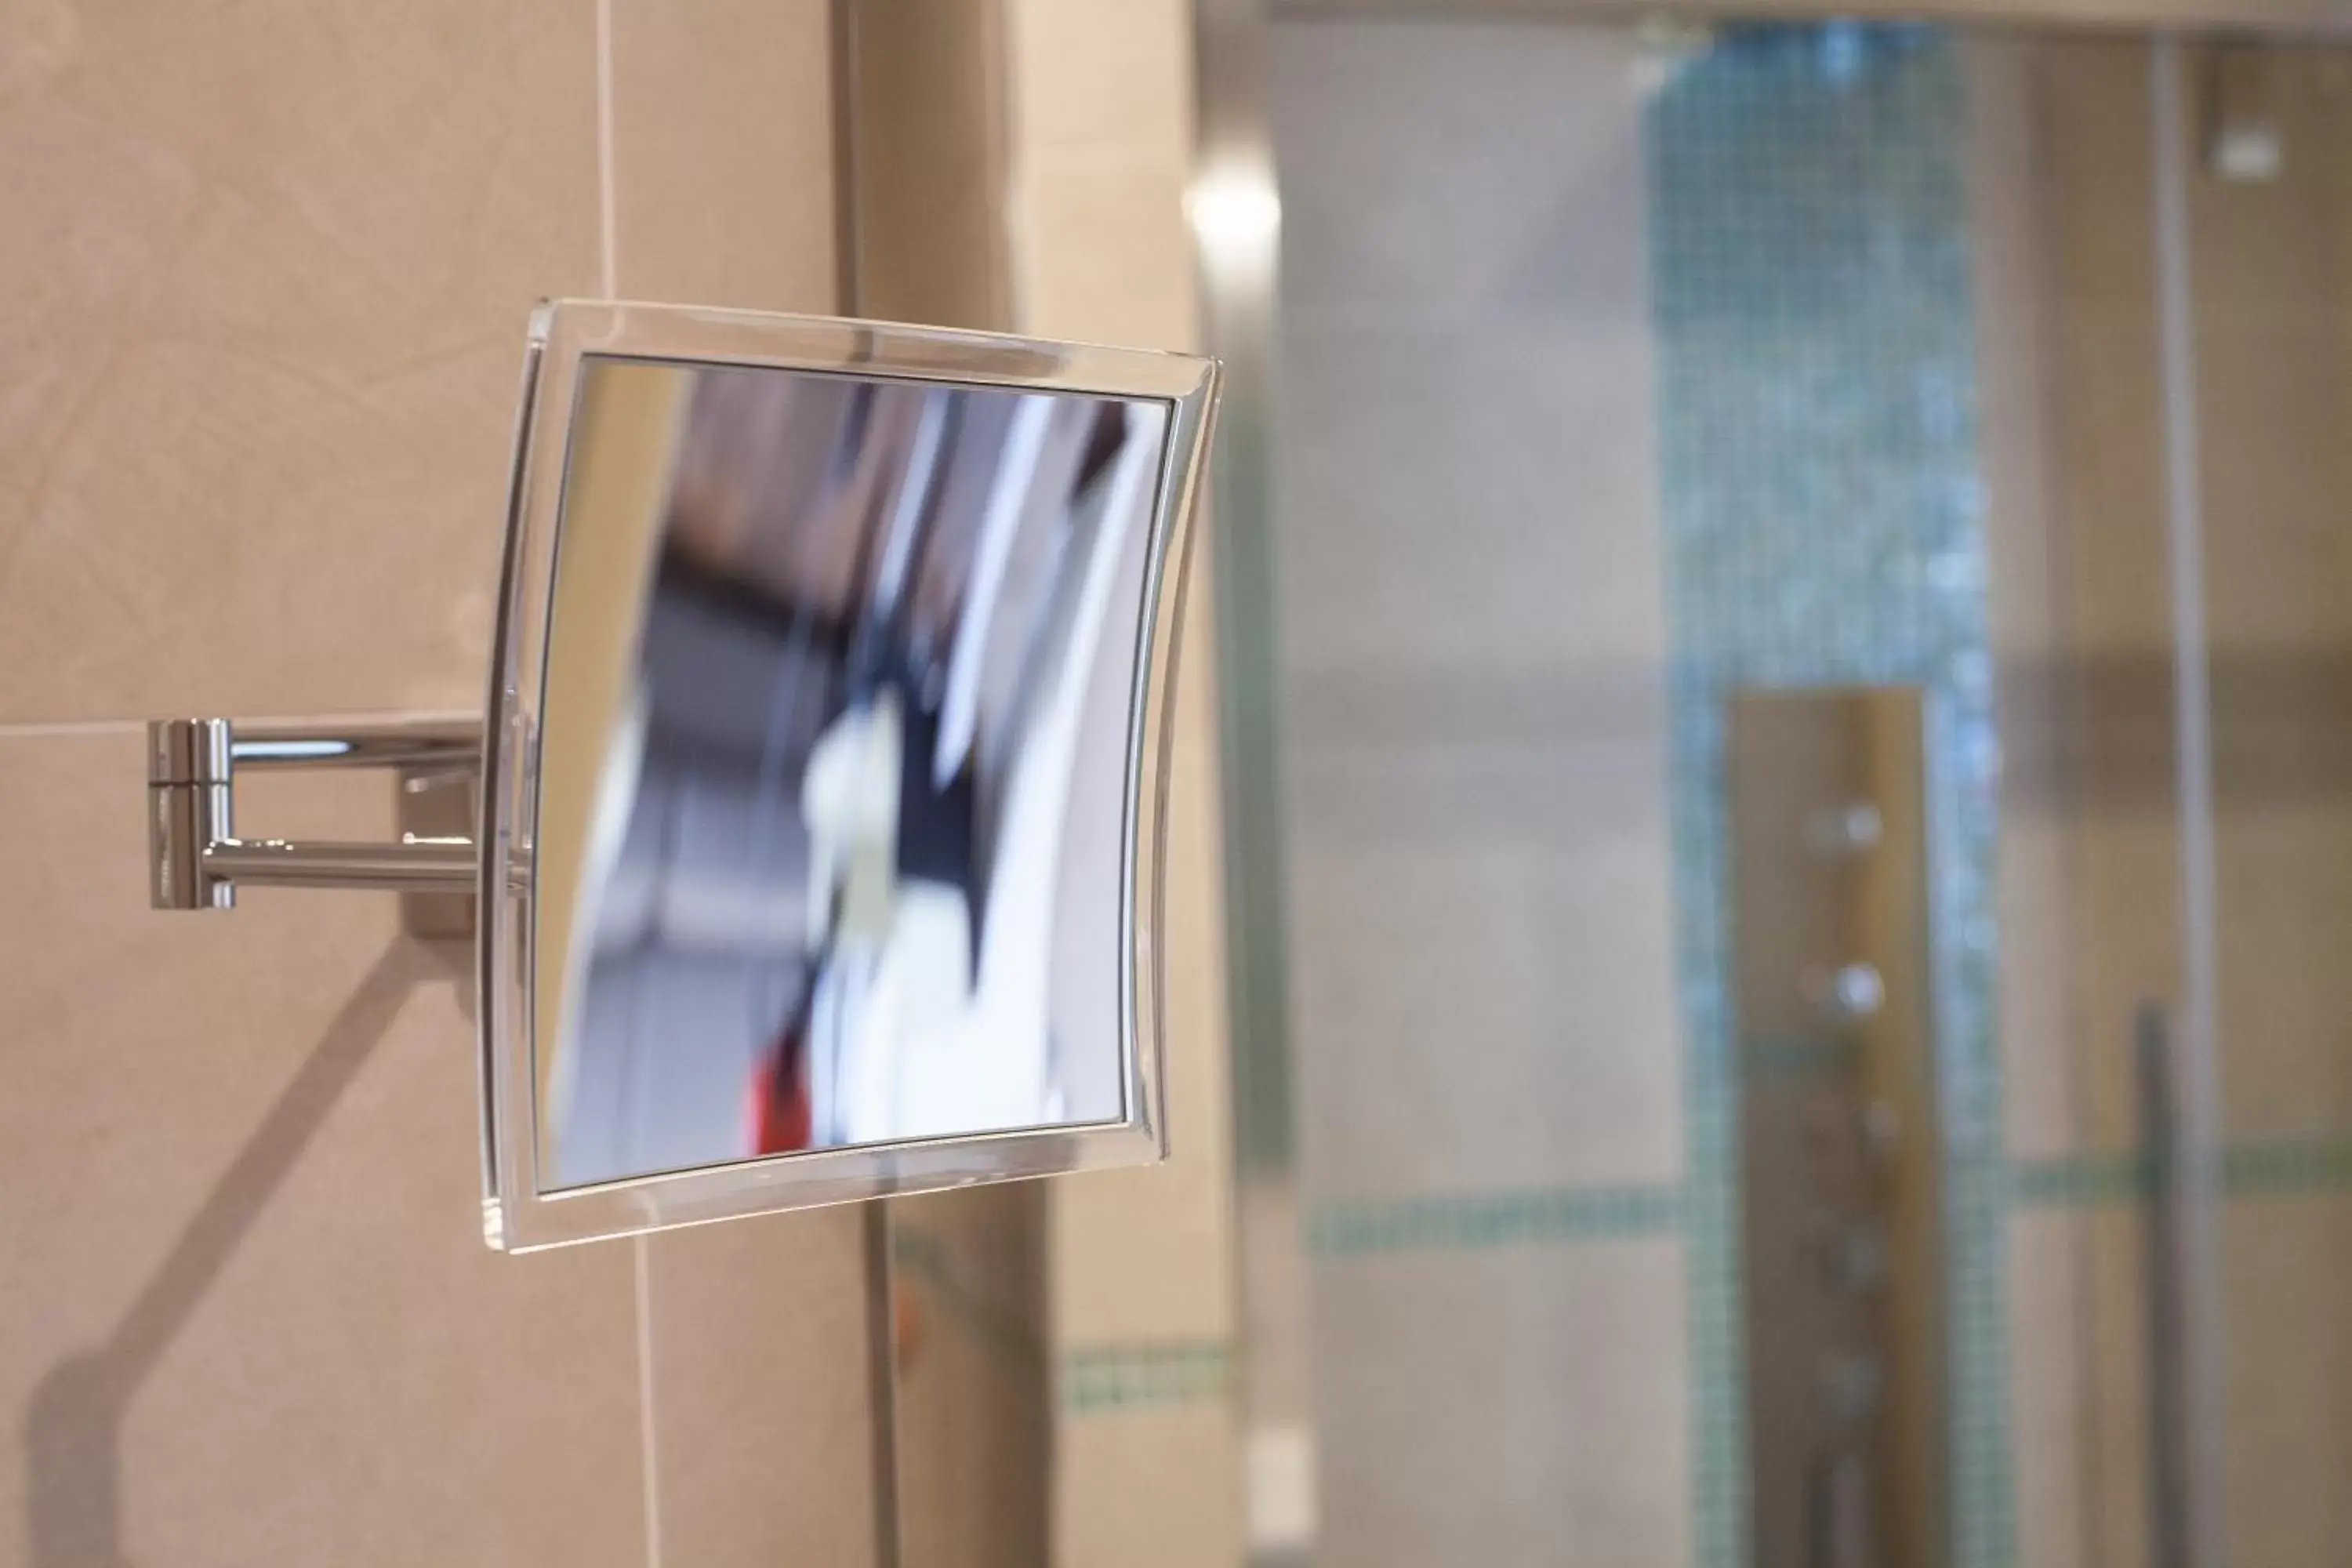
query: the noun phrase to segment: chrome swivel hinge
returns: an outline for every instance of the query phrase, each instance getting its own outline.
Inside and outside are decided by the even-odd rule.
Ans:
[[[404,912],[411,934],[438,938],[467,934],[473,928],[479,860],[476,839],[483,739],[478,721],[400,720],[322,725],[235,724],[222,718],[153,721],[149,727],[149,828],[152,904],[162,910],[233,908],[237,884],[394,890],[409,895]],[[393,771],[397,778],[401,837],[381,843],[239,838],[234,831],[234,782],[238,771],[257,767],[287,769],[369,768]]]

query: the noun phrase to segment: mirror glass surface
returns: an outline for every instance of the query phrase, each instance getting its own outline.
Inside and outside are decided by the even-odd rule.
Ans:
[[[806,1151],[1122,1121],[1137,1090],[1126,1007],[1131,727],[1152,531],[1172,409],[1167,402],[589,353],[583,358],[569,437],[539,760],[533,1068],[543,1186],[562,1189]]]

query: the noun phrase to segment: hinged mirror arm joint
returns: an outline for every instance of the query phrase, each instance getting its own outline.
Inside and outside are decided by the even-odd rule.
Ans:
[[[395,770],[412,788],[446,780],[478,783],[483,752],[478,721],[427,719],[336,722],[310,725],[247,723],[210,718],[159,720],[149,724],[149,829],[152,905],[161,910],[233,908],[236,884],[472,894],[479,870],[477,847],[471,837],[404,835],[397,841],[376,843],[239,839],[234,832],[234,778],[238,770],[259,767],[312,769],[362,768]]]

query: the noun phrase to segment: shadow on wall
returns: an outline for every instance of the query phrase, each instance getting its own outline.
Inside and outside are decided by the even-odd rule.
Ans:
[[[37,1384],[26,1418],[29,1568],[128,1568],[121,1540],[119,1437],[129,1405],[389,1028],[410,993],[422,982],[446,973],[425,946],[400,940],[379,957],[192,1218],[111,1333],[100,1344],[57,1363]]]

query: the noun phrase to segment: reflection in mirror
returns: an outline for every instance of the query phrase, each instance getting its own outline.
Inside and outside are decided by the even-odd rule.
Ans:
[[[565,469],[561,563],[550,642],[538,840],[536,1096],[544,1185],[562,1189],[807,1150],[1123,1120],[1133,1091],[1120,1011],[1129,730],[1151,526],[1171,409],[1162,402],[591,354],[583,358]]]

